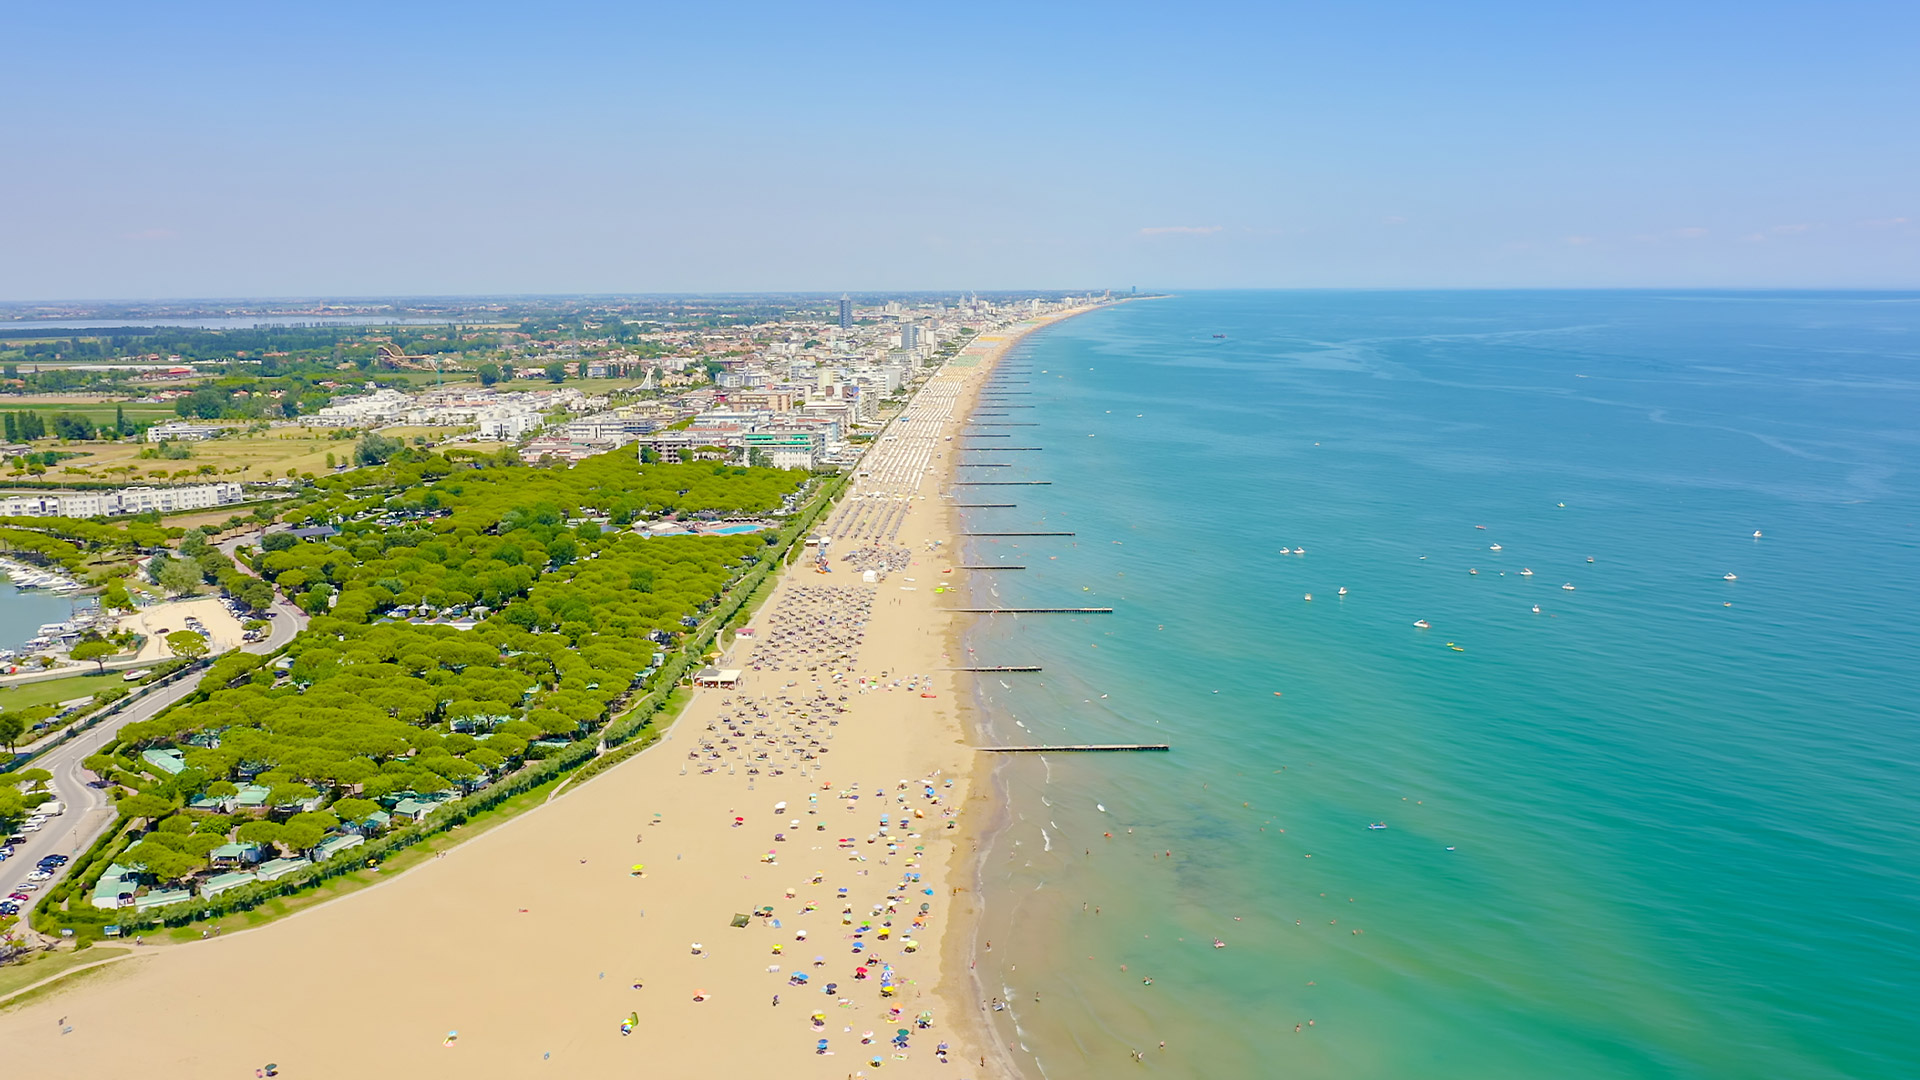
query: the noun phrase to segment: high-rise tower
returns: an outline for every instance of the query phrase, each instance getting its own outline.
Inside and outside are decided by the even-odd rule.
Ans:
[[[839,301],[838,311],[839,325],[841,329],[850,329],[852,324],[852,303],[849,295],[843,294]]]

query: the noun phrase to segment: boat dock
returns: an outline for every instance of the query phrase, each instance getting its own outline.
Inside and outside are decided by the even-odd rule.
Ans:
[[[961,504],[955,503],[951,505],[955,508],[1016,508],[1018,504],[1010,503],[968,504]]]
[[[1062,744],[1058,745],[1019,746],[986,746],[974,748],[980,752],[1011,753],[1082,752],[1170,752],[1170,744]]]
[[[954,467],[1012,467],[1010,463],[972,463],[956,462]]]
[[[995,532],[970,532],[962,533],[961,536],[974,537],[1031,536],[1073,536],[1077,534],[1070,531],[1013,531]]]
[[[1053,483],[1049,481],[1037,481],[1027,480],[1025,481],[973,481],[969,482],[961,481],[954,482],[952,486],[1010,486],[1047,485]]]
[[[962,570],[977,571],[1023,570],[1028,568],[1024,565],[962,565],[954,568]]]
[[[1039,672],[1043,669],[1037,665],[1005,665],[1001,666],[976,666],[956,667],[948,670],[970,672]]]
[[[1040,447],[983,446],[977,447],[963,446],[959,449],[977,452],[1005,452],[1028,451],[1037,451],[1045,449]]]

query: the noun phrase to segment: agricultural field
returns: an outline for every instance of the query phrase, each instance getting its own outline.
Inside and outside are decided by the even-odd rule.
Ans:
[[[0,411],[15,411],[30,410],[48,414],[69,413],[83,416],[96,424],[111,423],[116,419],[116,410],[121,410],[128,421],[136,423],[155,423],[180,419],[171,403],[126,401],[96,394],[35,394],[0,397]]]

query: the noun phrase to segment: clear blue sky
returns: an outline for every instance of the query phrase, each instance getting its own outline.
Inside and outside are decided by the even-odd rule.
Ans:
[[[1277,286],[1920,286],[1920,3],[1266,3],[356,4],[301,4],[30,3],[0,8],[0,299],[654,291]]]

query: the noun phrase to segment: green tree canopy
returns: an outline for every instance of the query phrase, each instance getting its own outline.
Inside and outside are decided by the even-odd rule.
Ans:
[[[197,632],[182,630],[169,633],[165,640],[168,647],[175,656],[190,660],[198,659],[206,655],[209,649],[207,639]]]

